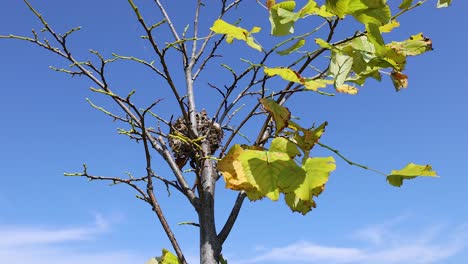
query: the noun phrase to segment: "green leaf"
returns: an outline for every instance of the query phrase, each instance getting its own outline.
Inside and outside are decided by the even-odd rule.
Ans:
[[[269,9],[270,14],[269,18],[271,26],[271,34],[275,36],[283,36],[294,33],[294,26],[296,21],[309,15],[317,15],[325,18],[329,18],[335,15],[326,10],[326,6],[318,7],[316,2],[312,0],[309,0],[304,7],[297,12],[293,12],[296,6],[296,1],[287,1],[281,2],[277,4],[272,5]]]
[[[278,200],[280,192],[287,193],[294,191],[304,179],[305,173],[287,153],[272,151],[246,150],[242,149],[239,145],[234,145],[226,156],[218,162],[218,170],[222,173],[226,183],[226,188],[237,190],[244,190],[250,200],[256,200],[267,197],[274,201]]]
[[[327,11],[326,10],[326,6],[324,5],[320,7],[319,8],[317,4],[315,1],[311,0],[309,0],[305,6],[298,12],[298,15],[301,19],[302,18],[308,15],[317,15],[325,18],[329,18],[334,16],[335,15],[331,13]]]
[[[375,24],[379,26],[384,25],[390,22],[391,16],[391,12],[390,7],[386,4],[386,0],[350,0],[349,13],[353,15],[354,18],[360,22],[365,25],[370,24]]]
[[[217,34],[222,34],[226,35],[226,42],[230,44],[232,43],[234,39],[242,40],[246,42],[246,44],[255,49],[262,52],[262,47],[256,43],[254,38],[251,35],[254,33],[258,33],[261,29],[258,27],[254,27],[251,31],[247,31],[246,29],[232,25],[218,18],[210,29]]]
[[[322,123],[319,127],[315,128],[313,127],[309,129],[305,129],[296,124],[291,121],[292,126],[291,126],[295,132],[293,138],[293,139],[297,145],[302,151],[308,155],[309,152],[319,140],[325,131],[325,127],[329,124],[326,122]]]
[[[378,68],[370,68],[369,66],[368,70],[362,72],[356,75],[352,78],[348,78],[347,80],[348,82],[352,82],[362,86],[368,78],[373,78],[378,81],[381,81],[381,73],[380,73]]]
[[[316,10],[315,10],[314,14],[315,14],[324,18],[330,18],[336,16],[332,13],[327,11],[327,9],[325,5],[322,5],[321,7]]]
[[[347,55],[334,52],[333,51],[330,66],[329,71],[332,76],[333,75],[335,88],[339,87],[344,84],[351,70],[353,63],[353,58]]]
[[[401,4],[399,5],[399,9],[403,9],[401,10],[409,8],[411,6],[413,2],[413,0],[403,0]]]
[[[320,38],[316,38],[315,41],[319,46],[325,49],[328,49],[332,51],[339,52],[341,51],[334,46],[324,40]]]
[[[302,167],[298,166],[292,157],[297,155],[297,147],[290,145],[288,147],[287,139],[281,138],[275,138],[271,145],[271,149],[267,151],[244,149],[239,145],[235,145],[229,150],[228,154],[218,162],[218,169],[222,174],[226,183],[226,188],[245,191],[249,200],[256,200],[267,197],[274,201],[278,200],[280,192],[285,195],[285,200],[292,211],[296,211],[305,214],[311,210],[316,205],[312,198],[317,196],[322,192],[330,174],[336,167],[333,157],[319,158],[305,158],[304,162]]]
[[[300,156],[301,154],[297,147],[294,143],[287,139],[282,137],[277,137],[273,139],[269,150],[275,152],[282,152],[288,154],[288,156],[292,159],[297,156]]]
[[[420,33],[410,37],[409,39],[401,42],[393,42],[387,45],[391,48],[404,55],[405,56],[415,56],[432,50],[432,41],[421,33]]]
[[[318,8],[316,2],[312,0],[309,0],[306,4],[299,12],[299,16],[302,17],[306,16],[307,15],[314,14]]]
[[[260,101],[265,110],[269,112],[272,115],[276,125],[276,134],[280,132],[289,125],[288,124],[288,123],[290,119],[291,115],[290,111],[287,108],[280,105],[274,100],[272,99],[264,98],[260,100]]]
[[[391,47],[388,44],[379,56],[374,58],[370,61],[369,62],[369,66],[371,67],[386,68],[390,67],[394,69],[396,71],[400,71],[404,70],[406,63],[406,55],[396,49]]]
[[[375,57],[375,48],[373,44],[369,41],[368,37],[364,36],[361,36],[361,37],[353,39],[352,43],[351,44],[353,48],[361,53],[367,63],[371,58]],[[368,55],[367,56],[367,57],[364,56]]]
[[[176,256],[166,249],[163,249],[162,251],[162,255],[163,256],[150,259],[146,264],[179,264],[181,263]]]
[[[334,85],[337,92],[352,94],[358,93],[357,87],[346,84],[352,82],[359,85],[363,85],[368,78],[373,78],[380,81],[381,77],[380,71],[387,68],[391,68],[392,72],[390,77],[397,91],[407,87],[408,81],[408,77],[402,73],[405,68],[407,60],[407,56],[415,56],[426,52],[432,50],[432,41],[421,34],[412,35],[408,40],[386,44],[382,36],[382,32],[389,32],[400,24],[395,21],[380,26],[375,23],[370,23],[366,24],[367,34],[340,45],[332,45],[321,39],[316,39],[316,43],[321,47],[332,51],[329,72],[329,76],[334,78]],[[365,5],[360,5],[360,0],[349,0],[350,6],[347,8],[358,10],[364,6],[370,6],[370,2]],[[380,0],[376,0],[377,7]]]
[[[284,25],[284,24],[293,23],[297,21],[300,17],[299,18],[299,13],[292,12],[288,10],[280,8],[278,8],[277,13],[281,20],[280,19],[280,23]]]
[[[305,39],[301,38],[291,46],[290,47],[286,49],[281,51],[277,51],[278,54],[281,55],[287,55],[297,50],[305,45]]]
[[[285,1],[271,6],[269,11],[270,15],[269,18],[271,26],[271,34],[275,36],[283,36],[294,33],[294,21],[287,17],[294,11],[296,5],[295,1]],[[286,20],[282,20],[286,18]]]
[[[344,53],[352,57],[353,59],[352,71],[356,74],[360,74],[368,69],[368,62],[366,61],[367,55],[371,55],[364,51],[358,50],[351,46],[348,46],[343,48]],[[347,80],[351,78],[349,76]]]
[[[449,6],[450,5],[451,5],[452,0],[438,0],[437,7],[438,8],[445,8]]]
[[[318,196],[322,192],[331,172],[336,168],[334,157],[327,157],[323,158],[308,158],[302,167],[305,172],[305,177],[303,181],[295,191],[285,195],[285,200],[288,205],[293,211],[300,212],[305,215],[312,209],[316,207],[316,204],[312,197]]]
[[[381,55],[384,51],[385,47],[383,46],[385,45],[384,40],[381,33],[378,25],[373,23],[371,23],[366,25],[366,27],[368,39],[374,46],[376,53],[376,54]]]
[[[360,74],[371,70],[368,64],[370,61],[376,57],[375,45],[371,42],[367,36],[362,36],[352,40],[351,42],[341,46],[337,47],[332,47],[334,52],[352,57],[353,59],[352,65],[352,69],[356,74]],[[320,45],[326,46],[330,44],[325,42]]]
[[[402,169],[400,170],[393,170],[390,172],[392,173],[387,176],[387,179],[388,183],[394,186],[399,187],[403,184],[403,180],[409,179],[413,179],[419,176],[422,176],[437,177],[437,175],[435,171],[433,171],[431,166],[429,165],[419,165],[412,163],[410,163]]]
[[[352,15],[355,19],[364,24],[374,23],[375,24],[382,25],[388,23],[390,19],[391,15],[390,9],[385,0],[326,0],[326,7],[328,11],[336,15],[340,18],[344,18],[348,14]]]
[[[344,18],[347,13],[348,15],[349,8],[349,4],[350,0],[326,0],[325,6],[326,6],[328,12],[330,12],[334,14],[340,18]]]
[[[356,38],[349,42],[339,45],[334,46],[320,39],[316,39],[317,44],[332,51],[331,61],[329,71],[329,75],[334,78],[335,89],[340,93],[355,94],[358,92],[358,88],[345,83],[352,82],[359,85],[363,85],[368,78],[373,78],[379,81],[381,80],[381,75],[379,71],[386,68],[391,68],[394,73],[390,76],[396,89],[406,88],[407,84],[407,76],[401,73],[404,69],[406,64],[406,56],[411,56],[418,55],[424,52],[432,49],[431,43],[430,39],[426,38],[421,34],[414,35],[408,40],[401,42],[395,42],[385,45],[378,26],[375,24],[368,24],[368,35]],[[397,25],[389,23],[389,28]]]

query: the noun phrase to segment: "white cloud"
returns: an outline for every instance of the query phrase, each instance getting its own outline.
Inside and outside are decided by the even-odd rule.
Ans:
[[[360,239],[374,246],[381,246],[384,242],[387,246],[390,244],[398,244],[401,239],[398,233],[392,231],[398,224],[404,223],[404,221],[409,219],[409,215],[403,215],[393,219],[377,224],[368,226],[357,231],[352,234],[352,237]]]
[[[101,264],[105,263],[120,264],[136,264],[140,263],[142,264],[146,262],[147,258],[146,259],[141,256],[127,252],[102,252],[98,253],[76,252],[72,250],[60,249],[56,249],[48,247],[35,247],[33,248],[11,249],[4,250],[0,249],[0,263],[17,264],[33,263],[36,264],[61,264],[65,263],[70,264]]]
[[[440,263],[444,260],[461,252],[468,244],[468,226],[464,225],[453,228],[444,228],[440,225],[436,225],[429,227],[420,229],[417,233],[399,232],[397,226],[404,223],[404,218],[397,218],[396,220],[377,225],[370,226],[352,233],[356,239],[365,240],[367,246],[358,246],[340,247],[321,245],[308,241],[301,241],[282,247],[272,248],[268,250],[264,250],[255,256],[244,260],[233,260],[229,263],[238,264],[276,263],[317,264],[373,264],[377,263],[382,264],[425,264]]]
[[[93,225],[83,226],[68,228],[49,228],[33,227],[11,226],[0,226],[0,263],[17,264],[31,263],[38,264],[100,264],[104,263],[123,264],[129,264],[144,263],[148,258],[134,252],[118,250],[108,251],[103,251],[95,250],[95,252],[84,251],[70,245],[72,241],[74,246],[84,242],[89,242],[105,234],[109,229],[109,225],[108,221],[98,214]]]
[[[351,248],[328,247],[319,245],[304,241],[301,241],[285,247],[278,248],[274,248],[256,257],[251,258],[250,260],[237,262],[235,260],[234,263],[266,263],[271,262],[294,263],[309,261],[309,263],[328,261],[333,261],[339,263],[344,263],[348,259],[357,259],[361,258],[362,253],[359,249]]]
[[[108,230],[108,222],[100,215],[96,215],[95,222],[92,226],[73,228],[47,228],[29,227],[7,226],[0,226],[0,237],[3,237],[0,241],[0,248],[11,247],[17,247],[33,245],[39,245],[86,240],[91,239],[98,234]]]

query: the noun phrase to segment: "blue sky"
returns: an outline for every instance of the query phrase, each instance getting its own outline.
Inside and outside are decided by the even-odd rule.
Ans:
[[[383,171],[398,169],[410,162],[431,164],[441,177],[436,179],[416,179],[399,188],[390,187],[382,176],[350,166],[337,159],[337,170],[332,174],[326,190],[317,200],[318,207],[306,216],[291,212],[282,202],[261,201],[245,204],[232,233],[224,246],[224,254],[231,263],[359,263],[424,264],[433,263],[458,264],[468,261],[468,226],[466,161],[468,145],[467,132],[468,89],[465,81],[468,33],[465,27],[466,1],[454,1],[452,8],[437,10],[434,1],[429,1],[425,6],[399,20],[403,26],[387,37],[401,40],[422,31],[433,40],[434,51],[410,60],[408,64],[409,88],[396,94],[390,82],[369,82],[355,97],[343,95],[330,98],[311,93],[294,99],[287,105],[304,124],[329,120],[329,126],[322,142],[340,149],[348,158]],[[66,67],[64,62],[45,51],[18,41],[0,40],[1,111],[0,164],[1,171],[0,198],[0,263],[16,264],[32,262],[38,264],[73,263],[142,263],[171,246],[148,206],[134,198],[135,193],[127,188],[62,176],[63,172],[79,171],[84,161],[94,174],[122,176],[128,171],[136,175],[144,172],[143,147],[116,133],[116,128],[122,126],[88,106],[85,97],[110,109],[116,109],[106,98],[90,93],[90,81],[50,71],[49,65]],[[90,47],[108,56],[113,52],[123,55],[152,56],[149,45],[139,38],[141,30],[126,1],[107,1],[70,1],[31,1],[60,32],[81,24],[83,30],[71,38],[70,43],[77,57],[87,60]],[[138,65],[119,63],[110,68],[109,78],[122,94],[134,88],[138,90],[135,96],[142,104],[150,99],[165,98],[158,111],[168,118],[173,111],[170,93],[149,72]],[[197,220],[194,211],[186,204],[186,200],[175,193],[168,198],[164,186],[158,186],[159,199],[191,264],[197,262],[197,229],[190,226],[177,226],[179,222]],[[40,29],[38,22],[21,1],[5,1],[0,11],[0,34],[29,34],[32,27]],[[226,76],[218,70],[202,74],[197,90],[199,106],[213,112],[212,101],[219,99],[207,86],[207,82],[222,84]],[[261,24],[268,33],[267,18],[258,15],[261,10],[251,2],[239,7],[245,28]],[[220,180],[217,204],[218,226],[226,218],[237,193],[224,189]],[[237,59],[256,55],[243,44],[238,42],[226,47],[225,57],[234,68],[240,69],[245,65]],[[190,20],[192,9],[169,5],[168,9],[180,31]],[[156,8],[149,1],[141,4],[145,16],[160,16]],[[208,14],[203,24],[207,29],[212,20]],[[233,22],[240,15],[231,15],[226,20]],[[332,155],[322,149],[316,155]],[[160,174],[169,174],[161,164]],[[254,122],[245,132],[253,132]]]

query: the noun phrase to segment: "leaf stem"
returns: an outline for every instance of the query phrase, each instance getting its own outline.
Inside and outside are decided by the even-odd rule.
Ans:
[[[391,18],[392,20],[397,18],[398,17],[411,10],[419,6],[420,6],[426,2],[428,1],[426,0],[422,0],[420,1],[419,1],[415,4],[401,11],[395,15]]]
[[[318,145],[333,152],[342,159],[350,165],[359,167],[363,169],[371,171],[382,175],[387,176],[387,174],[377,170],[361,164],[356,163],[343,156],[338,150],[331,147],[320,142],[317,142]]]

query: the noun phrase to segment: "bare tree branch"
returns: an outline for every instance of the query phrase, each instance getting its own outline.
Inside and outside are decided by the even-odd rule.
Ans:
[[[230,214],[225,224],[222,229],[218,235],[218,239],[220,244],[223,245],[224,242],[227,238],[231,231],[233,226],[236,221],[241,208],[244,200],[245,200],[246,194],[245,192],[241,191],[238,195],[235,202]]]
[[[260,145],[266,143],[263,141],[269,138],[267,128],[269,123],[271,119],[271,115],[268,115],[256,140],[255,145]],[[307,68],[309,64],[321,55],[327,49],[321,48],[311,56],[308,57],[306,61],[305,61],[297,72],[299,75]],[[337,27],[339,20],[337,19],[333,21],[329,21],[329,25],[330,29],[326,42],[330,42],[333,37],[335,33],[335,28]],[[282,105],[286,102],[285,98],[286,94],[281,94],[276,101],[278,104]],[[281,91],[289,91],[295,83],[293,82],[289,82],[285,88]]]
[[[137,17],[138,20],[142,26],[146,33],[149,41],[153,49],[158,56],[159,57],[161,66],[163,67],[164,77],[172,91],[179,105],[182,114],[186,120],[189,120],[189,117],[185,108],[182,97],[180,95],[171,75],[166,62],[165,55],[160,49],[157,44],[153,36],[152,31],[153,27],[148,27],[146,23],[140,13],[137,6],[134,4],[133,0],[128,0]],[[168,21],[167,18],[165,18],[165,21]]]
[[[177,43],[179,43],[180,48],[184,56],[185,65],[186,64],[188,64],[189,60],[185,43],[179,36],[177,31],[170,17],[162,4],[160,0],[153,0],[156,4],[160,10],[168,24],[171,31]]]
[[[155,102],[149,107],[141,114],[139,112],[140,122],[142,126],[142,136],[145,153],[146,164],[147,178],[147,196],[149,197],[149,201],[160,222],[172,245],[178,257],[179,261],[183,264],[187,264],[185,258],[176,238],[172,231],[154,194],[153,184],[152,179],[153,174],[151,162],[151,157],[150,150],[148,144],[148,133],[146,129],[145,122],[145,114],[158,102]]]

